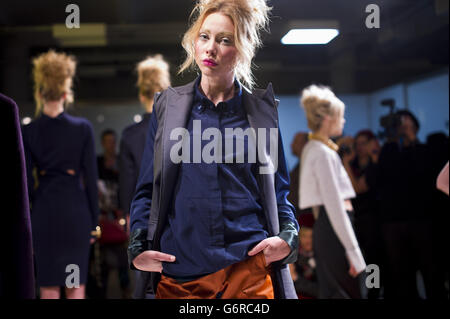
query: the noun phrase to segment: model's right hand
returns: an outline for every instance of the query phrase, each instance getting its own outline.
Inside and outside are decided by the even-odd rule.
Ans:
[[[166,254],[158,251],[152,250],[147,250],[138,255],[133,261],[134,266],[138,269],[142,271],[153,272],[162,272],[163,267],[162,266],[162,262],[174,262],[176,258],[172,255]]]

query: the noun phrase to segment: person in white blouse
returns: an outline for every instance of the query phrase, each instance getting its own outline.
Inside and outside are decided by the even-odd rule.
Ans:
[[[302,91],[301,103],[306,113],[308,125],[310,129],[309,140],[303,151],[301,162],[299,196],[299,208],[304,209],[312,206],[315,218],[313,243],[317,266],[317,272],[319,284],[319,298],[362,298],[360,282],[361,278],[360,274],[365,270],[366,265],[356,238],[349,215],[353,211],[350,199],[356,196],[350,180],[337,153],[338,147],[330,138],[341,135],[345,121],[344,116],[345,106],[328,87],[312,85]]]

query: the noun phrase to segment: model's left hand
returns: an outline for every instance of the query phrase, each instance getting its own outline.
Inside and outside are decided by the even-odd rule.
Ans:
[[[249,251],[248,255],[253,256],[257,254],[262,251],[263,251],[266,261],[266,266],[273,262],[280,260],[286,257],[290,254],[291,250],[290,246],[284,240],[277,236],[273,236],[265,239],[256,245],[253,249]]]

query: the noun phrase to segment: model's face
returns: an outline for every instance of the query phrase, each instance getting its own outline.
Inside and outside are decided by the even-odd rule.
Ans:
[[[234,31],[234,25],[231,19],[227,16],[220,13],[212,13],[205,18],[194,45],[195,53],[195,60],[201,71],[202,75],[214,77],[234,77],[234,72],[237,56],[237,50],[235,46]]]
[[[331,117],[330,133],[329,135],[333,137],[334,136],[338,136],[342,135],[343,131],[344,125],[346,121],[344,117],[344,109],[340,109],[335,115]]]

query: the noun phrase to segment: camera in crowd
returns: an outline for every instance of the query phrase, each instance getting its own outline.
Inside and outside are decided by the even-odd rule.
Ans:
[[[380,118],[380,126],[384,129],[378,133],[378,138],[382,140],[394,140],[398,139],[398,128],[401,124],[401,116],[396,113],[395,106],[395,100],[391,98],[387,99],[381,100],[381,105],[385,107],[389,107],[389,114],[385,115]]]

